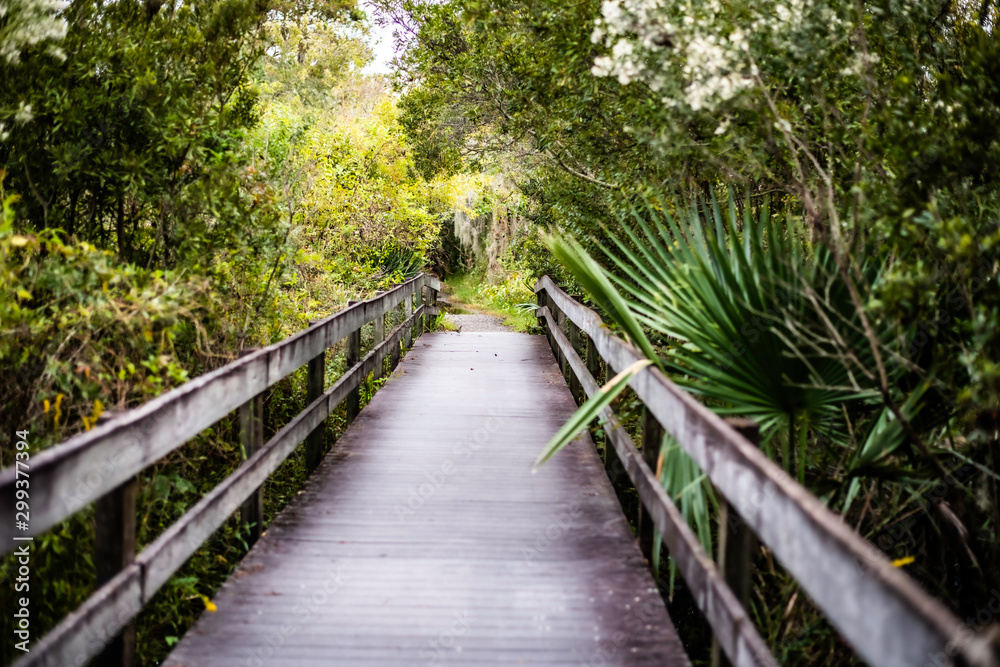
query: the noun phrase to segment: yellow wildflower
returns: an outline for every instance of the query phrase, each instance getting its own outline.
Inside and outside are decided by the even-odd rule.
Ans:
[[[61,403],[65,394],[59,393],[56,398],[54,406],[54,421],[53,423],[55,427],[59,427],[59,421],[61,417]]]

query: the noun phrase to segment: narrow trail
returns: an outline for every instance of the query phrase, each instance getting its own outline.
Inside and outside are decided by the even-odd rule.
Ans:
[[[504,318],[484,312],[476,306],[457,300],[450,285],[443,283],[443,291],[447,312],[445,320],[453,326],[457,332],[513,332],[513,328],[504,324]],[[453,309],[460,312],[451,312]]]

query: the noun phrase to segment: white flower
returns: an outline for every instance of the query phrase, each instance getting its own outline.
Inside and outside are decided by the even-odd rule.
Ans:
[[[591,42],[594,44],[600,43],[604,36],[604,32],[601,28],[597,27],[593,31],[590,38]]]
[[[614,34],[618,34],[622,31],[624,17],[622,13],[621,6],[616,2],[612,0],[605,0],[602,4],[602,15],[607,25],[609,33]]]
[[[594,65],[591,69],[592,75],[600,77],[607,76],[611,73],[613,66],[611,58],[606,56],[596,57]]]
[[[15,122],[22,124],[29,123],[33,118],[32,109],[31,105],[21,102],[19,107],[15,114],[14,118]]]
[[[0,5],[0,18],[7,18],[0,35],[0,57],[13,65],[19,62],[21,53],[25,48],[49,40],[59,40],[65,37],[68,26],[65,20],[56,15],[69,6],[69,2],[62,0],[8,0]]]
[[[613,46],[612,53],[615,59],[621,59],[625,56],[633,54],[633,46],[631,42],[625,39],[621,39]]]

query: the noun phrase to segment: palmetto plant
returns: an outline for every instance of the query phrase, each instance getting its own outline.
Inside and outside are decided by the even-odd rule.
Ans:
[[[572,238],[553,238],[549,246],[599,306],[653,364],[720,414],[750,417],[760,424],[764,451],[804,482],[810,472],[828,492],[844,494],[848,505],[858,488],[853,474],[874,469],[906,441],[901,426],[883,406],[874,373],[874,353],[833,257],[824,248],[810,244],[802,227],[791,217],[779,223],[771,217],[766,201],[754,217],[748,204],[740,216],[732,194],[725,210],[715,201],[678,206],[674,215],[664,201],[656,201],[637,211],[604,241],[594,241],[607,260],[603,267]],[[708,546],[707,487],[694,463],[668,438],[661,453],[661,479]],[[548,445],[540,461],[564,445],[622,390],[638,368],[632,368],[610,381],[601,394],[591,399]],[[832,453],[842,462],[843,475],[830,481],[811,463]],[[902,405],[908,418],[919,410],[926,382],[922,382]],[[889,324],[875,332],[882,350],[891,358],[895,339]],[[867,285],[879,280],[877,264],[859,270]],[[894,381],[904,365],[896,364]]]
[[[391,243],[379,253],[376,253],[373,261],[378,270],[378,277],[396,276],[405,281],[419,274],[427,263],[427,259],[421,254],[398,244]]]

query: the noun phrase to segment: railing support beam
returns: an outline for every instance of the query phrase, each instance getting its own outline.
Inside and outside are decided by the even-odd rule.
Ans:
[[[565,380],[569,383],[569,378],[572,374],[567,359],[566,355],[562,350],[557,348],[557,360]],[[565,335],[566,333],[566,314],[559,308],[554,306],[554,313],[558,329]],[[549,308],[553,308],[551,304]]]
[[[424,285],[424,304],[429,308],[433,308],[437,301],[437,290],[428,285]],[[431,315],[425,315],[423,319],[423,332],[431,332],[431,326],[433,321]]]
[[[385,315],[377,316],[373,321],[373,349],[378,347],[381,342],[385,339]],[[372,379],[376,381],[382,378],[384,374],[385,365],[384,360],[375,371]]]
[[[412,295],[407,295],[403,302],[403,321],[405,322],[409,319],[413,312],[413,300]],[[413,329],[412,325],[407,325],[404,334],[404,348],[409,350],[412,346],[413,336]]]
[[[740,604],[745,609],[749,608],[751,585],[753,554],[757,547],[757,539],[746,523],[729,505],[721,493],[717,493],[719,500],[717,550],[717,565],[727,584]],[[755,445],[759,445],[760,432],[758,424],[752,419],[730,418],[725,421],[734,429]],[[713,638],[711,661],[712,667],[728,667],[732,664],[720,650],[718,639]]]
[[[361,329],[359,328],[347,336],[347,348],[346,361],[347,369],[353,368],[359,361],[361,357]],[[348,424],[351,424],[357,416],[360,410],[360,384],[352,389],[346,400],[346,419]]]
[[[307,391],[306,404],[308,405],[322,395],[325,390],[326,350],[309,361],[307,369]],[[323,456],[325,433],[324,425],[322,424],[307,436],[306,443],[306,467],[307,475],[312,473],[318,466]]]
[[[259,394],[240,406],[238,415],[240,440],[244,455],[246,460],[253,456],[263,445],[263,394]],[[259,487],[240,508],[240,525],[247,528],[246,543],[252,547],[262,533],[264,517],[263,504],[263,488]],[[241,357],[255,352],[256,348],[241,351]]]
[[[96,571],[96,588],[100,587],[134,562],[136,551],[136,503],[138,487],[137,479],[133,478],[97,500],[95,508],[95,543],[94,560]],[[111,667],[130,667],[134,662],[136,646],[136,627],[134,621],[129,623],[113,637],[96,659],[95,664]],[[106,412],[98,418],[98,425],[106,423],[116,415],[111,412]]]
[[[569,372],[569,383],[571,392],[578,405],[582,404],[585,398],[582,386],[580,380],[570,367]],[[579,354],[581,347],[581,336],[580,329],[572,321],[568,321],[568,337],[572,348]]]
[[[644,408],[641,447],[643,460],[654,474],[658,473],[658,459],[664,435],[663,428],[650,411]],[[639,545],[643,554],[652,565],[654,553],[655,544],[654,535],[655,526],[640,502],[639,508],[638,523]]]

